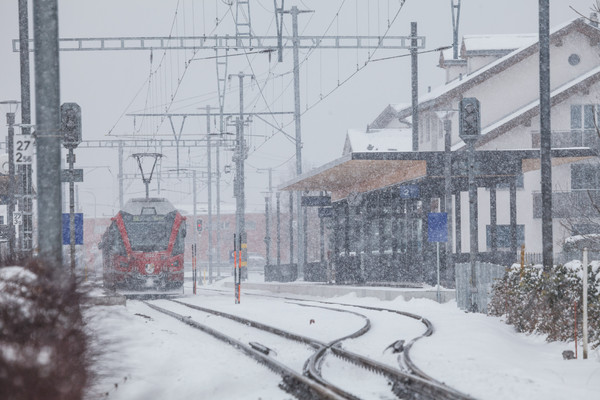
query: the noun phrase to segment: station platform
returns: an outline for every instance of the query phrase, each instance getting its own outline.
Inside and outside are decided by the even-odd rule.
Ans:
[[[256,290],[282,294],[305,295],[319,297],[333,297],[342,296],[353,293],[358,297],[370,297],[388,301],[401,297],[405,300],[422,298],[436,301],[437,297],[437,291],[435,287],[411,287],[373,286],[341,285],[313,282],[296,281],[283,283],[281,282],[265,282],[262,275],[255,275],[251,273],[248,280],[241,282],[242,291],[247,290]],[[447,302],[455,299],[455,289],[440,288],[440,294],[441,302]],[[228,277],[221,282],[221,286],[233,289],[233,278]]]
[[[126,305],[126,298],[122,295],[112,291],[107,290],[101,287],[93,287],[87,294],[87,304],[94,306],[103,306],[122,305]]]

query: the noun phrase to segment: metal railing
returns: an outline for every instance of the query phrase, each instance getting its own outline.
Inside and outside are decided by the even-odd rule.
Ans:
[[[593,129],[575,129],[571,130],[551,130],[551,148],[557,148],[582,147],[595,147],[599,141],[599,134]],[[534,130],[531,132],[532,144],[532,148],[540,148],[541,140],[541,135],[540,131]]]

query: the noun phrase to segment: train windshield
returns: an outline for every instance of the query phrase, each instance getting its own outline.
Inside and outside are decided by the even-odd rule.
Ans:
[[[167,250],[175,218],[176,212],[174,211],[166,215],[133,215],[123,212],[123,219],[129,240],[133,251],[142,251],[146,252],[155,251],[163,251]]]

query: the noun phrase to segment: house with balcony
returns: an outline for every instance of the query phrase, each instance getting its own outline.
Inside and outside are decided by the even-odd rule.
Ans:
[[[331,195],[333,213],[330,234],[334,268],[339,268],[344,280],[383,281],[432,281],[436,248],[427,237],[430,232],[428,218],[429,213],[444,211],[448,216],[448,238],[442,250],[443,276],[452,281],[453,263],[467,260],[474,247],[479,259],[507,265],[517,260],[517,252],[523,244],[527,253],[542,253],[540,180],[539,45],[536,35],[478,35],[463,37],[459,59],[452,59],[450,51],[441,52],[439,66],[447,71],[445,84],[419,97],[417,119],[411,105],[394,104],[386,107],[364,131],[348,131],[341,158],[296,178],[282,186],[283,190],[328,191]],[[553,244],[556,260],[561,261],[562,246],[569,236],[600,232],[599,162],[596,155],[600,128],[600,31],[596,23],[578,18],[552,29],[550,39],[553,217]],[[481,134],[474,146],[475,158],[476,214],[471,219],[467,176],[467,145],[459,136],[459,102],[465,98],[477,98],[481,106]]]

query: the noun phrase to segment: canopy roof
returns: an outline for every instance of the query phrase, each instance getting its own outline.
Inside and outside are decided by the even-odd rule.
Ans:
[[[278,189],[285,191],[331,191],[332,201],[344,200],[351,193],[363,193],[418,179],[428,180],[435,185],[444,175],[444,152],[354,152],[343,156],[333,161],[282,184]],[[524,172],[539,169],[540,150],[530,149],[526,150],[509,150],[475,151],[478,172],[478,186],[485,186],[486,180],[490,183],[506,181]],[[588,148],[569,148],[565,149],[552,149],[553,166],[576,161],[597,155],[594,151]],[[455,189],[465,191],[467,151],[451,152],[452,164],[452,178]]]

